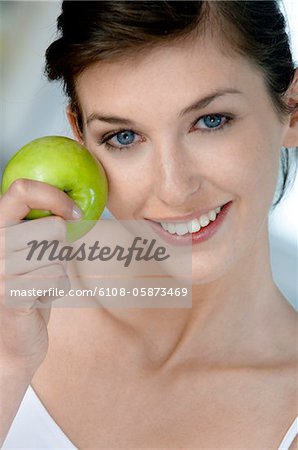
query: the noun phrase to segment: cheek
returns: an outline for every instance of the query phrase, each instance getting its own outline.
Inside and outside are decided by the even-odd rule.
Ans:
[[[100,160],[105,168],[108,179],[109,187],[109,193],[107,207],[114,216],[119,219],[126,219],[136,214],[138,210],[142,208],[144,201],[150,194],[150,177],[148,172],[145,168],[145,164],[141,161],[137,161],[138,158],[134,158],[129,155],[121,155],[120,152],[115,152],[115,156],[107,155],[102,156]]]
[[[233,135],[233,139],[227,140],[217,150],[213,165],[217,167],[216,173],[214,180],[218,179],[218,186],[240,198],[245,198],[254,197],[254,201],[267,204],[271,204],[277,181],[280,154],[279,149],[279,141],[272,137],[272,132],[258,129],[256,126],[247,126],[245,130],[240,130]],[[212,160],[209,161],[210,171],[212,170]]]
[[[267,220],[277,183],[279,163],[279,153],[278,146],[271,141],[261,136],[254,135],[254,139],[248,139],[240,141],[238,145],[229,148],[226,154],[226,163],[222,162],[222,183],[235,199],[235,207],[233,211],[232,222],[231,228],[233,231],[228,242],[229,246],[235,250],[231,254],[237,253],[244,254],[248,249],[252,247],[258,238],[267,228]]]
[[[242,182],[247,192],[253,199],[255,205],[259,204],[262,207],[270,208],[273,198],[277,183],[279,166],[280,152],[279,148],[276,143],[270,142],[270,136],[269,139],[265,139],[261,138],[256,140],[250,145],[246,145],[245,151],[250,156],[246,156],[242,177]]]

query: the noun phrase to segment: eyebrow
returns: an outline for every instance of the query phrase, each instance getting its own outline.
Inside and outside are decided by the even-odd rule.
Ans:
[[[231,94],[243,94],[242,92],[236,89],[222,89],[214,92],[196,101],[192,104],[184,109],[183,109],[179,115],[179,117],[181,117],[187,114],[196,110],[201,109],[207,106],[213,101],[219,97],[226,96],[224,95]]]
[[[135,125],[135,122],[129,119],[120,117],[118,116],[107,116],[94,112],[88,116],[87,121],[86,120],[87,125],[93,121],[96,120],[104,122],[111,124],[121,124],[129,126],[131,126]]]
[[[203,108],[207,106],[216,99],[220,97],[224,96],[228,94],[238,94],[242,95],[243,93],[239,90],[229,88],[231,89],[221,89],[214,92],[196,101],[184,109],[180,112],[179,117],[182,117],[189,113]],[[93,112],[88,116],[87,121],[87,125],[93,121],[96,120],[104,122],[111,124],[121,124],[129,126],[134,126],[135,122],[129,119],[116,116],[111,116],[103,115],[97,112]]]

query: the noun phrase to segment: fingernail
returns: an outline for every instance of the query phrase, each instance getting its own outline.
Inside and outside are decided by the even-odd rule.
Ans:
[[[75,205],[73,208],[72,213],[72,217],[75,219],[80,219],[82,217],[82,213],[81,209],[77,206]]]

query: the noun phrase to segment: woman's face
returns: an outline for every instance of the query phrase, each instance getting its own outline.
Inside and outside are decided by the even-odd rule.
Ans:
[[[211,210],[232,201],[227,215],[215,234],[209,239],[192,247],[193,272],[199,283],[217,279],[249,252],[260,239],[265,252],[267,217],[276,185],[280,153],[288,125],[282,125],[267,94],[262,76],[249,62],[239,56],[229,57],[224,55],[211,40],[208,44],[199,40],[155,49],[146,55],[112,63],[98,63],[85,70],[77,81],[77,93],[83,117],[84,127],[84,143],[102,163],[107,173],[109,184],[109,198],[107,207],[117,219],[148,219],[159,222],[193,213],[198,218],[202,211]]]

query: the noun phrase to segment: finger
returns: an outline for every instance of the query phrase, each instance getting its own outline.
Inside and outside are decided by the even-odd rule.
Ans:
[[[57,256],[63,247],[61,243],[57,240],[55,241],[45,241],[44,248],[42,246],[38,246],[33,254],[31,247],[18,251],[7,253],[4,259],[4,272],[6,276],[16,276],[28,274],[42,267],[49,267],[52,265],[58,264],[62,266],[63,270],[66,271],[67,261],[63,259],[57,259]],[[40,244],[44,244],[42,240]]]
[[[62,242],[65,242],[67,229],[65,220],[57,216],[51,216],[43,218],[27,221],[23,221],[13,226],[0,229],[0,240],[3,244],[2,247],[5,251],[6,254],[13,251],[18,251],[24,249],[28,249],[28,243],[34,240],[41,242],[45,240],[49,242],[55,240]]]
[[[49,210],[53,214],[69,220],[79,219],[80,210],[66,193],[55,187],[39,181],[24,179],[19,179],[14,181],[7,191],[2,197],[0,203],[0,227],[8,226],[7,224],[13,225],[26,217],[31,209]]]
[[[66,296],[68,293],[71,287],[71,285],[70,281],[68,277],[64,278],[61,278],[56,286],[55,290],[51,290],[49,289],[45,294],[40,296],[36,301],[35,307],[36,305],[37,309],[38,307],[42,308],[46,307],[47,308],[49,304],[51,304],[53,301]]]
[[[31,308],[35,307],[37,299],[44,296],[49,297],[45,300],[51,301],[62,296],[60,291],[68,292],[69,288],[69,278],[61,265],[56,264],[48,267],[43,267],[25,275],[13,276],[5,276],[4,279],[5,288],[4,297],[4,302],[6,307],[20,308]]]
[[[66,277],[61,277],[56,285],[54,290],[49,289],[45,294],[37,298],[35,306],[38,307],[46,307],[54,301],[67,295],[71,287],[71,284],[69,279],[66,275]]]

